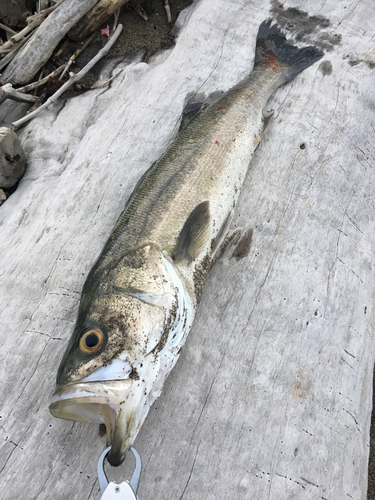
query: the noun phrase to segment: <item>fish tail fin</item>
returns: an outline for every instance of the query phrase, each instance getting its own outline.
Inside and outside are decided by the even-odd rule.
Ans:
[[[285,36],[276,25],[271,26],[272,20],[267,20],[260,25],[257,37],[256,48],[255,66],[262,64],[278,64],[284,68],[285,82],[290,80],[307,68],[323,57],[324,53],[312,45],[301,49],[293,45],[288,44]]]

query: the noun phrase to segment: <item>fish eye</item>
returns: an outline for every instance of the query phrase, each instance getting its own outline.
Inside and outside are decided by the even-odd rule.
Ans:
[[[87,353],[95,353],[100,349],[102,345],[104,340],[104,336],[101,330],[97,329],[90,329],[83,334],[79,342],[79,347],[82,352]]]

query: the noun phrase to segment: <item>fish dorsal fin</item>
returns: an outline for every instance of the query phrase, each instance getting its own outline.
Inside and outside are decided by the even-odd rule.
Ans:
[[[174,258],[175,262],[179,262],[186,260],[189,262],[194,261],[201,251],[208,237],[210,224],[210,218],[209,201],[204,201],[195,207],[184,224],[179,237],[177,248],[174,254]]]

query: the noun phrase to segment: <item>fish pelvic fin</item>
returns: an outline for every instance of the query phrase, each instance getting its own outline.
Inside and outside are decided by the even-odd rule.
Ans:
[[[275,24],[273,26],[271,20],[267,20],[260,25],[257,37],[256,45],[255,66],[263,63],[267,64],[277,63],[281,63],[286,68],[285,75],[285,82],[290,80],[307,68],[323,57],[324,53],[314,46],[310,46],[302,48],[287,43],[286,37]]]

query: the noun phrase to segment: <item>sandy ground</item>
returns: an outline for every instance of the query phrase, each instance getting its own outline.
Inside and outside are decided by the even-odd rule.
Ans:
[[[180,12],[192,3],[192,0],[172,0],[170,4],[172,23],[168,23],[163,0],[147,0],[141,4],[148,17],[148,21],[144,20],[128,3],[121,8],[119,21],[123,26],[123,31],[106,58],[97,64],[92,71],[73,88],[67,92],[65,96],[73,95],[88,90],[95,82],[105,59],[129,55],[143,49],[145,63],[156,52],[169,48],[174,45],[173,26]],[[77,59],[72,70],[77,71],[86,65],[96,54],[100,49],[108,41],[108,37],[99,33]],[[71,42],[60,53],[57,48],[58,55],[54,57],[54,62],[57,67],[66,62],[70,57],[82,44]],[[101,28],[109,27],[111,33],[115,17],[112,16]]]

